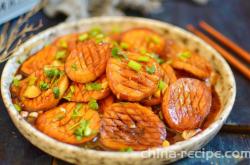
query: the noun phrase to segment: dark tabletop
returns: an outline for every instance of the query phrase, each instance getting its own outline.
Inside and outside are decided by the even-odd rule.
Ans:
[[[126,14],[134,16],[141,16],[168,22],[183,27],[188,23],[197,24],[200,20],[204,20],[215,27],[224,34],[242,46],[246,50],[250,51],[250,5],[249,0],[211,0],[209,4],[205,6],[200,6],[190,2],[189,0],[165,0],[162,6],[162,10],[156,13],[145,15],[135,11],[130,10],[126,10]],[[20,134],[11,121],[1,99],[0,104],[1,109],[0,116],[0,165],[44,165],[57,164],[62,165],[67,163],[53,158],[37,148],[30,143]],[[233,69],[237,85],[237,92],[236,101],[231,114],[226,124],[246,124],[250,125],[250,81],[245,78],[237,71]],[[250,133],[242,134],[235,134],[223,131],[221,131],[213,140],[204,147],[204,151],[219,151],[223,153],[227,151],[250,151]],[[214,157],[210,159],[200,158],[191,159],[187,158],[177,162],[176,164],[200,164],[201,162],[205,164],[250,164],[250,159],[237,158],[221,158],[219,159]],[[31,22],[37,22],[37,20],[42,19],[44,23],[42,30],[57,24],[63,20],[62,17],[51,19],[47,18],[41,11],[31,19]],[[0,67],[1,72],[5,64],[1,64]]]

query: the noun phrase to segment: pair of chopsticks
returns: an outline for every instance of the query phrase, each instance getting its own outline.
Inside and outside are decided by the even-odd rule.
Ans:
[[[192,32],[198,36],[217,50],[233,67],[239,71],[245,76],[249,79],[250,79],[250,69],[242,63],[236,58],[226,50],[207,36],[192,25],[190,24],[186,26],[187,29]],[[229,48],[233,51],[249,64],[250,64],[250,54],[228,38],[222,34],[210,25],[203,21],[202,20],[199,24],[200,27],[209,34],[213,37],[219,41],[225,46]]]

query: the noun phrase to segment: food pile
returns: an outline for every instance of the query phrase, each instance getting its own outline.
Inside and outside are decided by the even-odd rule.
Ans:
[[[213,70],[211,64],[196,52],[190,50],[165,37],[152,29],[142,27],[120,32],[116,31],[104,32],[99,28],[94,28],[82,33],[69,34],[58,38],[23,62],[14,78],[11,89],[14,106],[20,113],[24,117],[40,131],[55,139],[69,144],[82,145],[94,143],[103,150],[129,151],[136,150],[145,150],[158,147],[165,147],[175,142],[170,140],[174,134],[179,134],[183,140],[191,137],[198,133],[211,110],[212,102],[212,87],[216,83],[212,76]]]

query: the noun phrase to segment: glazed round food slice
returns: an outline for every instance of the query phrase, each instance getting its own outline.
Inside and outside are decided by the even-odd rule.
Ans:
[[[202,79],[209,78],[212,72],[212,67],[210,63],[205,59],[199,55],[193,52],[188,51],[184,51],[180,53],[176,57],[172,59],[171,66],[175,69],[183,70],[189,73],[190,73],[198,78]]]
[[[134,28],[132,29],[127,31],[121,34],[121,43],[122,43],[126,44],[127,50],[138,52],[145,50],[150,53],[155,53],[161,56],[163,56],[165,55],[165,51],[166,43],[164,38],[159,34],[151,29],[147,28]]]
[[[67,89],[69,85],[69,81],[66,75],[63,71],[56,67],[53,67],[49,68],[49,67],[42,70],[40,70],[33,73],[28,77],[21,82],[19,88],[20,88],[19,97],[21,103],[23,108],[24,109],[28,111],[36,111],[47,110],[57,105],[59,101],[62,97]]]
[[[43,69],[44,66],[47,65],[51,64],[54,60],[58,49],[57,48],[57,47],[53,45],[50,45],[43,48],[43,49],[39,51],[34,55],[30,57],[21,65],[20,69],[21,73],[26,74],[24,75],[29,75],[36,71]]]
[[[51,137],[60,141],[71,144],[82,144],[87,142],[91,140],[96,136],[99,131],[100,125],[100,118],[98,112],[89,108],[87,104],[76,103],[72,102],[68,102],[60,105],[48,111],[47,111],[40,115],[38,117],[35,124],[36,128]]]
[[[130,147],[134,150],[144,150],[152,148],[161,146],[166,137],[166,131],[164,125],[157,115],[156,115],[148,108],[136,103],[114,103],[106,109],[101,120],[101,131],[100,142],[103,147],[107,149],[114,150],[121,150]]]
[[[166,63],[162,64],[161,66],[163,74],[163,79],[159,82],[158,86],[158,90],[151,96],[143,100],[142,99],[142,104],[147,106],[151,106],[160,104],[162,100],[162,97],[167,88],[178,79],[176,77],[174,71],[170,65]]]
[[[210,112],[211,104],[212,100],[211,91],[209,87],[207,87],[205,83],[199,80],[190,78],[182,78],[179,79],[169,87],[164,95],[162,105],[162,109],[163,115],[167,124],[173,129],[177,131],[192,130],[200,127],[204,120]]]
[[[109,58],[111,53],[110,44],[104,43],[99,43],[99,44],[91,40],[87,40],[89,41],[82,42],[77,44],[76,49],[71,52],[67,59],[65,63],[65,70],[69,78],[73,81],[81,83],[85,83],[93,81],[105,72],[105,70],[108,58]]]
[[[72,82],[70,86],[70,87],[65,94],[64,98],[68,100],[68,101],[81,102],[87,102],[93,99],[95,100],[99,100],[104,98],[109,95],[110,91],[107,80],[106,75],[102,75],[101,77],[96,80],[96,81],[84,84],[82,83]]]
[[[130,52],[123,52],[123,56],[126,58],[113,57],[109,59],[106,70],[106,74],[108,79],[109,85],[112,91],[116,96],[119,99],[130,101],[140,101],[156,92],[158,85],[162,75],[161,73],[159,64],[153,59],[147,56],[143,56],[139,54]]]

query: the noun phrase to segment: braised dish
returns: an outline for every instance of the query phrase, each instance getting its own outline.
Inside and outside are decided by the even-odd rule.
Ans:
[[[10,88],[12,100],[17,111],[31,124],[41,132],[59,141],[77,146],[99,150],[127,151],[126,152],[146,150],[154,148],[166,147],[180,141],[188,139],[202,132],[213,120],[220,109],[221,103],[214,87],[220,77],[214,69],[211,63],[197,52],[177,43],[173,40],[162,35],[150,28],[146,27],[131,28],[125,31],[113,30],[104,32],[100,27],[94,27],[87,31],[65,35],[57,38],[23,62],[16,74]]]

